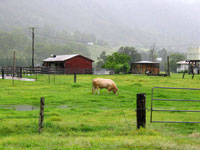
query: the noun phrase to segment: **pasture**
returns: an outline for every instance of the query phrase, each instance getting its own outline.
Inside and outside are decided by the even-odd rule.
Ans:
[[[51,83],[49,84],[47,75],[39,75],[37,82],[15,81],[14,87],[11,80],[0,80],[0,150],[22,149],[45,150],[60,150],[64,149],[77,150],[92,150],[141,149],[146,149],[159,150],[163,149],[170,150],[196,150],[200,148],[200,124],[188,124],[150,123],[150,116],[151,92],[152,87],[173,87],[200,88],[200,77],[196,76],[192,81],[191,76],[187,75],[182,80],[182,74],[172,74],[172,77],[159,77],[136,75],[106,75],[102,76],[90,75],[77,75],[77,83],[73,83],[73,75],[57,75],[55,83],[51,77]],[[184,121],[200,121],[200,117],[199,113],[183,112],[153,112],[153,120]],[[109,78],[115,81],[119,89],[117,95],[110,93],[109,95],[105,89],[100,90],[100,95],[92,95],[92,87],[91,83],[92,79],[97,77]],[[147,121],[146,129],[136,129],[136,93],[146,93]],[[160,90],[158,89],[155,96],[159,98],[172,98],[200,100],[200,91],[196,91]],[[158,102],[154,104],[156,108],[164,109],[189,110],[200,110],[200,102]],[[45,97],[44,128],[42,132],[39,136],[38,130],[39,102],[40,97]],[[24,111],[15,110],[15,105],[29,105],[34,107],[34,110]]]

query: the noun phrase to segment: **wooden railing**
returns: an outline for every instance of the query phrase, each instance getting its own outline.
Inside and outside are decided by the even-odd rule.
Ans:
[[[13,75],[18,77],[22,77],[22,73],[24,75],[41,74],[75,74],[73,73],[80,74],[93,74],[93,69],[79,69],[81,68],[73,69],[58,68],[54,68],[38,67],[33,67],[35,68],[29,67],[14,67],[16,68],[10,67],[2,67],[0,68],[1,70],[1,74],[5,74],[7,76],[13,76]]]

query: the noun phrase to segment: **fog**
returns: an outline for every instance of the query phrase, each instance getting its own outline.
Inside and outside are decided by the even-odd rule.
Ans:
[[[18,27],[25,29],[31,26],[35,26],[39,28],[43,28],[47,26],[51,27],[59,31],[66,30],[69,32],[73,32],[77,30],[88,34],[92,33],[98,38],[106,41],[113,46],[118,45],[129,45],[137,47],[149,47],[155,43],[157,47],[161,47],[172,48],[178,51],[182,51],[192,44],[193,45],[200,45],[200,2],[197,0],[55,0],[0,0],[0,30],[9,30]]]

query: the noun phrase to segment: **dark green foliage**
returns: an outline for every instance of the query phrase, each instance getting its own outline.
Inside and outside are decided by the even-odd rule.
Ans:
[[[129,64],[133,62],[136,62],[141,60],[141,54],[137,52],[137,49],[136,51],[134,47],[130,47],[126,46],[128,47],[119,47],[121,48],[117,51],[120,53],[127,54],[129,57],[130,55],[131,60],[130,58]]]
[[[115,52],[111,55],[109,55],[108,54],[107,59],[104,65],[103,66],[104,68],[113,69],[114,69],[115,73],[119,73],[123,72],[124,73],[128,73],[130,69],[129,63],[131,58],[131,57],[126,54]]]
[[[176,71],[177,67],[177,64],[175,64],[179,61],[182,61],[186,59],[185,55],[181,53],[176,52],[176,53],[171,54],[170,57],[170,67],[171,71],[170,69],[171,72],[176,72],[177,70]]]
[[[102,68],[105,63],[107,59],[106,53],[104,50],[97,59],[97,68]]]

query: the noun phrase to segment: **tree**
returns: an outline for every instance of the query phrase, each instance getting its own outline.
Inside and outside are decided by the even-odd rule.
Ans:
[[[158,56],[155,49],[155,43],[154,45],[149,51],[150,60],[152,61],[156,61],[156,59]]]
[[[160,69],[161,71],[165,71],[166,70],[167,62],[167,56],[169,55],[166,49],[164,48],[159,51],[158,52],[158,57],[162,58],[161,62],[160,63]]]
[[[106,53],[104,50],[97,59],[97,66],[95,67],[100,68],[102,68],[105,63],[107,59]]]
[[[177,52],[170,55],[170,69],[172,72],[176,72],[177,70],[177,64],[175,64],[179,61],[182,61],[186,59],[185,55]]]
[[[120,53],[126,54],[126,55],[130,56],[131,60],[130,58],[129,64],[133,63],[131,62],[141,61],[141,54],[137,52],[137,49],[136,51],[134,47],[119,47],[121,48],[117,51]]]
[[[131,59],[131,57],[126,54],[115,52],[111,55],[107,56],[107,59],[104,65],[102,66],[105,68],[110,69],[114,69],[115,73],[128,73],[130,69],[130,67],[129,63]]]

